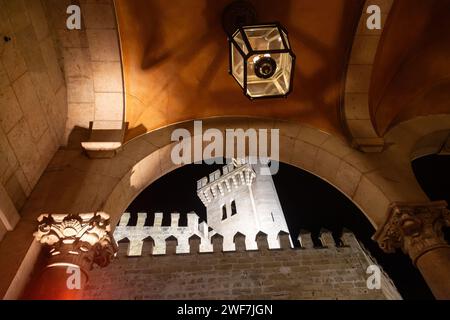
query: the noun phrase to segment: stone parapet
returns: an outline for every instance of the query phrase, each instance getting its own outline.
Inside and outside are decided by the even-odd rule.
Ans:
[[[238,161],[234,160],[233,163],[225,165],[222,170],[217,170],[209,175],[208,177],[204,177],[197,181],[197,195],[206,207],[207,205],[215,199],[225,195],[226,193],[243,186],[251,186],[257,175],[250,164],[243,161]]]

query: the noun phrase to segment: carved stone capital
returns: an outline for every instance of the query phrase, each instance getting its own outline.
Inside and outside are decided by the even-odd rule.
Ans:
[[[450,225],[450,216],[446,201],[437,201],[439,202],[419,203],[394,203],[390,205],[387,222],[376,232],[373,238],[386,253],[393,253],[395,249],[400,248],[409,255],[415,264],[420,256],[429,251],[441,247],[448,247],[443,235],[442,229],[444,225]]]
[[[43,214],[38,219],[39,223],[38,230],[34,234],[36,240],[49,247],[50,258],[48,266],[59,264],[71,264],[76,265],[86,271],[90,270],[96,264],[101,267],[107,266],[115,255],[117,251],[117,246],[110,232],[110,222],[109,215],[102,212],[92,213],[72,215],[62,214]]]

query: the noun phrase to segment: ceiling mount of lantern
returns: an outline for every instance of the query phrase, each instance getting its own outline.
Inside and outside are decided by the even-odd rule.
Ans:
[[[256,17],[253,7],[246,1],[238,1],[232,3],[225,9],[223,17],[224,28],[228,35],[229,47],[229,71],[244,91],[245,95],[251,99],[281,97],[287,97],[292,90],[294,68],[295,64],[295,55],[292,51],[289,41],[287,31],[278,23],[255,24]]]

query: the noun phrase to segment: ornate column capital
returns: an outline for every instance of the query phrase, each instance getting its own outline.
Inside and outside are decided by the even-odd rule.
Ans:
[[[396,248],[400,248],[411,257],[415,265],[418,258],[425,253],[436,248],[449,246],[444,239],[442,229],[444,225],[450,225],[450,214],[445,201],[436,201],[438,202],[418,203],[394,203],[389,206],[388,218],[382,227],[378,229],[373,238],[385,252],[390,253],[394,252]]]
[[[101,267],[107,266],[115,255],[117,251],[117,246],[110,232],[110,220],[108,214],[101,212],[96,213],[76,214],[43,214],[38,219],[39,224],[38,229],[34,234],[35,239],[46,246],[50,247],[50,258],[48,266],[65,264],[70,265],[70,264],[77,265],[86,272],[92,269],[93,265],[96,264]]]

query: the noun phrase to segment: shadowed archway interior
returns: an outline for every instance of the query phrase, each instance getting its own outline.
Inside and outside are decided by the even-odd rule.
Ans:
[[[445,200],[450,205],[450,155],[436,155],[436,154],[419,158],[412,163],[414,172],[421,186],[429,198],[433,201],[437,199]],[[444,228],[444,235],[446,240],[450,243],[450,228]]]
[[[338,235],[345,228],[351,230],[394,281],[397,288],[404,299],[434,299],[418,270],[412,266],[411,260],[400,252],[393,254],[385,254],[371,238],[375,231],[370,223],[361,211],[345,196],[332,186],[319,178],[305,171],[280,162],[280,170],[273,178],[291,235],[296,239],[301,229],[311,232],[314,241],[323,227]],[[144,190],[130,205],[126,211],[131,213],[130,225],[135,225],[138,212],[149,212],[145,225],[152,225],[155,212],[165,212],[162,226],[170,226],[170,212],[180,212],[180,225],[187,225],[187,213],[193,211],[197,213],[202,221],[206,221],[206,211],[201,201],[196,195],[196,184],[197,180],[220,168],[222,165],[197,165],[191,164],[171,172],[157,180]]]

